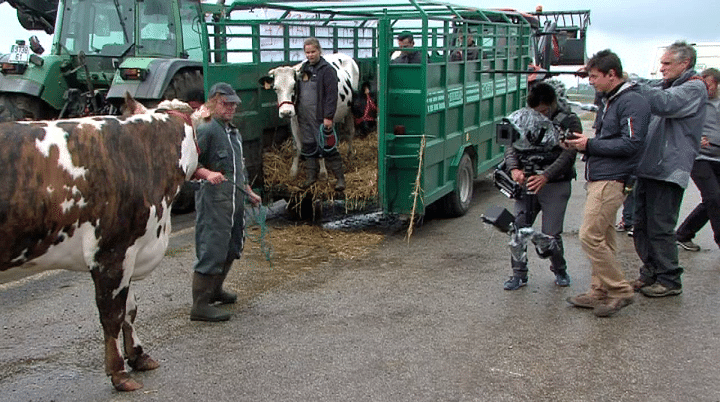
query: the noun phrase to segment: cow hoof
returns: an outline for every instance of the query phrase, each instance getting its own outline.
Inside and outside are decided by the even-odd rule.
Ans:
[[[134,369],[132,370],[141,371],[147,371],[155,369],[159,367],[159,363],[153,359],[147,354],[143,353],[142,355],[133,360],[128,360],[128,365]]]
[[[142,388],[143,386],[142,384],[134,380],[125,372],[120,373],[112,375],[112,381],[114,388],[118,391],[125,392],[134,391]]]

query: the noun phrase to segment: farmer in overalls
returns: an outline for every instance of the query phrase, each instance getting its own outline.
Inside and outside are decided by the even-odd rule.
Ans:
[[[242,139],[238,130],[231,122],[240,99],[229,84],[220,82],[212,86],[205,107],[210,115],[197,129],[197,138],[200,151],[198,158],[199,166],[196,176],[205,179],[196,193],[196,257],[192,286],[193,302],[190,319],[196,321],[224,321],[230,318],[230,312],[216,306],[218,304],[231,304],[236,302],[238,296],[223,289],[223,284],[234,261],[240,258],[244,244],[244,201],[246,194],[254,205],[260,204],[261,199],[248,184],[242,149]]]

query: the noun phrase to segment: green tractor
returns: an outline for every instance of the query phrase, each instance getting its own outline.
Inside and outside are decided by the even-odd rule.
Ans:
[[[0,121],[47,119],[118,113],[125,91],[151,107],[162,99],[176,99],[203,102],[202,58],[200,24],[205,12],[213,12],[214,5],[201,3],[197,0],[59,0],[16,0],[8,2],[18,10],[18,18],[26,29],[41,29],[54,34],[51,52],[41,57],[43,49],[34,36],[28,44],[18,40],[9,53],[0,58],[2,73],[0,77]],[[50,12],[54,2],[58,11],[55,19]]]

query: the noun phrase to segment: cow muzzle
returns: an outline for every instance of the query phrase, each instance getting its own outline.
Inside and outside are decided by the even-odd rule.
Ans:
[[[282,118],[290,118],[294,116],[295,116],[295,108],[294,104],[290,101],[284,101],[278,105],[279,109],[279,117]]]

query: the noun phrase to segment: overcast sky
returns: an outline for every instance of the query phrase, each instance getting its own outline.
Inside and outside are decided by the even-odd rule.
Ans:
[[[654,60],[657,47],[669,44],[676,40],[681,39],[694,43],[707,42],[720,42],[720,24],[717,0],[688,0],[672,2],[665,0],[574,1],[568,0],[541,1],[535,0],[454,0],[450,3],[462,4],[475,7],[479,5],[484,8],[511,8],[524,11],[533,11],[538,4],[542,4],[545,11],[572,10],[590,9],[591,24],[588,31],[587,55],[590,56],[597,51],[608,48],[619,54],[626,71],[648,78]],[[26,39],[34,33],[40,38],[46,50],[50,48],[51,42],[50,37],[41,32],[35,31],[30,33],[22,29],[17,20],[15,10],[6,3],[1,3],[0,8],[0,25],[4,31],[0,38],[0,53],[7,53],[16,39]]]

